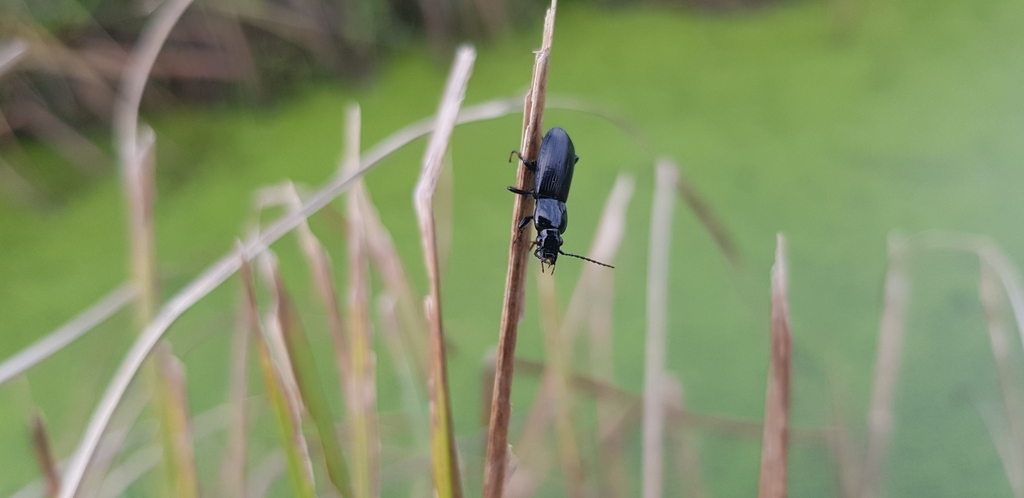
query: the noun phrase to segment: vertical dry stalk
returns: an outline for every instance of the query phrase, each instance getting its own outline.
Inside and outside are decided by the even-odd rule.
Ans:
[[[62,482],[61,498],[70,498],[80,486],[87,467],[98,449],[104,432],[110,424],[130,385],[145,361],[172,324],[201,299],[220,286],[241,268],[242,262],[284,236],[309,216],[318,211],[354,185],[358,176],[343,176],[334,178],[311,196],[300,211],[288,214],[270,226],[246,247],[231,251],[213,263],[169,300],[133,343],[94,410],[65,472]],[[363,157],[358,175],[362,175],[379,165],[382,160],[410,142],[431,132],[438,124],[433,120],[425,120],[403,128],[369,150]],[[497,100],[470,107],[457,119],[459,124],[497,118],[511,113],[512,104],[506,100]]]
[[[245,310],[248,318],[247,323],[252,326],[251,333],[256,336],[261,369],[270,405],[274,414],[282,441],[288,472],[294,495],[301,498],[311,498],[315,496],[313,484],[312,464],[309,457],[308,448],[302,435],[299,407],[292,396],[287,393],[288,388],[281,374],[285,369],[280,367],[271,356],[267,339],[261,331],[254,284],[248,263],[242,257],[240,271],[245,293]]]
[[[37,462],[39,466],[44,479],[46,494],[47,497],[55,497],[59,491],[60,485],[60,478],[47,433],[46,426],[41,414],[37,411],[32,413],[31,428],[32,442]]]
[[[907,273],[909,250],[906,240],[903,236],[895,233],[889,237],[889,267],[885,282],[884,301],[879,330],[879,337],[871,399],[868,414],[868,434],[859,494],[860,498],[872,498],[878,493],[885,455],[892,429],[893,401],[899,375],[900,360],[910,289],[910,281]]]
[[[152,319],[159,300],[153,208],[155,197],[154,168],[155,156],[154,147],[155,137],[153,131],[147,127],[140,129],[138,115],[140,103],[152,66],[170,32],[192,0],[170,0],[161,6],[145,26],[125,67],[113,114],[113,128],[124,185],[128,201],[131,271],[132,278],[141,295],[137,303],[137,325],[141,331]],[[160,413],[164,443],[165,463],[169,468],[168,481],[179,496],[189,497],[197,495],[191,449],[178,445],[174,427],[182,415],[176,412],[173,381],[166,376],[174,359],[169,347],[158,348],[158,357],[164,368],[157,369],[151,376],[159,397]],[[76,472],[71,472],[71,477],[61,495],[65,498],[71,498],[80,482],[75,478]]]
[[[228,401],[232,423],[228,428],[227,447],[222,463],[220,490],[220,496],[231,498],[242,498],[246,496],[245,481],[245,473],[248,421],[247,405],[248,401],[248,386],[249,336],[252,330],[256,330],[258,324],[250,323],[253,315],[245,310],[246,303],[243,297],[233,335],[230,356],[230,371]]]
[[[585,265],[575,288],[564,322],[557,327],[557,311],[552,307],[544,307],[544,314],[556,317],[543,320],[551,368],[546,368],[518,445],[518,451],[528,465],[512,480],[515,490],[509,489],[509,496],[530,496],[541,483],[538,477],[546,473],[546,459],[534,456],[539,452],[538,446],[544,445],[546,430],[552,418],[556,416],[556,423],[564,425],[562,413],[567,409],[571,412],[566,383],[569,374],[570,352],[574,350],[575,333],[588,315],[599,314],[608,321],[599,326],[610,327],[611,303],[607,302],[608,309],[600,309],[592,303],[597,293],[607,293],[609,302],[611,298],[611,272],[596,265]],[[618,178],[604,207],[595,236],[587,254],[601,261],[613,261],[625,231],[625,215],[633,190],[632,176],[621,174]],[[542,305],[555,304],[554,291],[548,278],[538,282]],[[573,465],[563,458],[563,468],[568,469]],[[573,472],[567,472],[565,476],[573,476]]]
[[[680,476],[685,482],[686,496],[696,498],[707,498],[708,494],[704,483],[698,450],[694,447],[692,429],[685,424],[679,424],[673,432],[676,440],[675,445],[678,453],[677,462],[679,466]],[[686,411],[682,386],[673,376],[665,375],[662,380],[666,409],[671,411],[682,412]]]
[[[788,274],[785,255],[785,241],[782,235],[778,233],[775,260],[771,275],[771,328],[769,372],[762,443],[761,464],[758,493],[758,498],[785,498],[787,494],[787,480],[789,433],[791,360],[792,346],[788,308]]]
[[[393,367],[401,383],[403,408],[410,422],[415,451],[418,455],[430,447],[429,433],[423,430],[425,424],[418,423],[427,419],[424,402],[420,393],[423,384],[421,378],[417,377],[415,367],[401,333],[397,313],[397,304],[395,298],[384,292],[377,298],[377,311],[382,334],[389,349]],[[430,486],[426,479],[421,483],[421,476],[417,476],[413,485],[414,497],[422,495],[432,495]]]
[[[171,439],[164,442],[164,448],[171,448],[174,459],[170,464],[173,468],[170,494],[177,497],[198,496],[198,482],[195,465],[195,459],[192,448],[192,437],[189,421],[188,401],[184,366],[168,349],[167,354],[159,354],[157,358],[163,381],[161,385],[165,392],[159,397],[165,405],[162,409],[164,420],[160,421],[167,426],[161,430],[165,436]],[[169,349],[169,345],[163,346]]]
[[[295,228],[304,257],[309,265],[309,271],[317,293],[321,300],[326,312],[326,321],[335,350],[335,357],[338,369],[340,384],[347,389],[351,384],[352,369],[347,335],[339,306],[330,259],[325,249],[312,232],[307,221],[305,219]],[[293,212],[301,208],[302,203],[293,185],[289,184],[287,190]]]
[[[572,399],[568,385],[571,369],[569,355],[571,350],[559,325],[557,302],[558,302],[553,275],[540,275],[537,280],[541,307],[542,325],[550,370],[553,378],[550,402],[554,411],[558,453],[566,488],[566,495],[572,498],[582,498],[584,494],[583,472],[575,430],[572,418]]]
[[[415,297],[410,284],[406,276],[406,272],[388,231],[382,224],[368,191],[364,190],[364,195],[360,195],[361,209],[365,240],[371,261],[381,276],[386,292],[395,299],[394,308],[398,321],[395,328],[396,333],[394,346],[399,347],[406,361],[424,382],[420,384],[425,388],[429,372],[427,365],[426,343],[427,329],[421,303]]]
[[[268,270],[266,276],[271,285],[272,293],[276,303],[275,316],[296,381],[298,395],[314,423],[330,480],[336,490],[343,496],[351,492],[351,486],[346,461],[339,442],[334,421],[322,382],[318,373],[311,345],[301,324],[297,313],[288,295],[279,269],[270,251],[265,251],[266,259],[270,263],[263,267]]]
[[[441,289],[435,224],[432,203],[443,161],[464,96],[475,59],[475,50],[467,45],[459,48],[436,116],[437,125],[425,152],[422,171],[414,193],[414,204],[418,218],[427,272],[430,285],[430,292],[425,304],[430,327],[430,337],[432,454],[435,490],[439,498],[460,498],[462,494],[448,386],[445,342],[442,324]]]
[[[629,496],[627,489],[627,474],[624,451],[624,438],[618,430],[622,409],[599,398],[596,402],[598,439],[599,479],[599,488],[605,491],[600,495],[623,498]],[[591,374],[595,379],[609,383],[613,382],[614,376],[612,333],[614,294],[614,276],[611,271],[601,276],[594,286],[597,291],[589,315],[590,351],[590,364]]]
[[[659,498],[663,496],[663,437],[665,418],[661,384],[664,372],[667,325],[667,307],[670,249],[674,203],[673,189],[679,176],[677,167],[668,159],[660,159],[656,168],[656,181],[651,216],[647,284],[647,323],[643,411],[642,448],[643,475],[642,484],[644,498]]]
[[[346,197],[348,237],[349,275],[349,313],[352,379],[348,389],[348,403],[351,415],[351,433],[354,458],[353,492],[356,498],[371,498],[379,495],[378,466],[380,441],[377,434],[375,365],[370,326],[369,297],[368,252],[362,209],[366,202],[366,188],[361,178]],[[359,105],[351,105],[346,110],[346,129],[344,172],[353,175],[359,168],[360,134],[361,117]]]
[[[1015,374],[1010,355],[1010,339],[1005,320],[1005,308],[999,292],[999,278],[994,268],[982,259],[980,268],[979,297],[984,308],[988,326],[990,343],[1001,389],[1005,414],[1009,427],[1009,443],[1005,445],[1005,450],[1000,452],[1008,471],[1008,476],[1015,495],[1019,497],[1024,496],[1024,474],[1019,467],[1024,459],[1021,454],[1024,444],[1024,410],[1020,396],[1020,387]]]
[[[510,233],[509,260],[500,328],[495,380],[488,437],[488,446],[485,462],[483,493],[484,498],[501,498],[505,482],[506,456],[508,449],[508,426],[511,414],[511,404],[510,400],[514,369],[514,356],[519,322],[523,313],[525,297],[526,263],[530,241],[528,237],[519,237],[518,223],[524,218],[532,214],[534,200],[527,196],[515,196]],[[524,158],[536,159],[540,148],[550,55],[552,43],[557,0],[553,0],[546,14],[541,49],[535,53],[535,61],[530,91],[525,98],[523,136],[520,150]],[[529,190],[534,182],[534,174],[520,162],[517,175],[516,187]]]

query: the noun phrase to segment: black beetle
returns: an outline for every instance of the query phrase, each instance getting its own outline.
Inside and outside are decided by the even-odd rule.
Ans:
[[[560,235],[565,232],[567,225],[566,203],[570,188],[575,165],[579,158],[575,153],[573,143],[565,130],[559,127],[553,127],[545,135],[536,161],[527,161],[518,151],[513,150],[509,157],[518,156],[525,166],[535,173],[535,190],[528,191],[509,186],[508,190],[516,194],[533,197],[536,201],[535,214],[522,219],[518,226],[520,233],[532,219],[538,234],[533,244],[537,246],[534,255],[541,260],[542,271],[545,264],[553,266],[559,254],[578,258],[610,268],[614,267],[579,255],[563,252],[561,248],[563,241]]]

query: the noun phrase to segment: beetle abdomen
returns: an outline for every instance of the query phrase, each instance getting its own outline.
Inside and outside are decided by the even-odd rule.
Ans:
[[[578,158],[575,154],[573,143],[563,128],[553,127],[546,134],[543,139],[537,162],[536,182],[535,186],[538,197],[554,199],[566,203],[571,183],[575,164]]]

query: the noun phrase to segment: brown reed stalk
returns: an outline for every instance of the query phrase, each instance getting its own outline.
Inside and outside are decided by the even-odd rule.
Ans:
[[[419,225],[430,289],[425,305],[426,313],[430,327],[431,412],[432,454],[435,490],[439,498],[460,498],[462,494],[457,451],[455,445],[448,383],[444,333],[442,323],[440,275],[435,224],[432,203],[443,161],[465,93],[476,55],[473,47],[463,46],[458,49],[436,116],[437,126],[429,142],[424,156],[422,171],[413,196]]]
[[[651,216],[647,284],[647,329],[645,351],[645,365],[643,411],[642,456],[642,494],[644,498],[660,498],[663,494],[663,440],[665,412],[662,400],[661,380],[665,374],[665,365],[670,247],[674,201],[673,189],[679,176],[677,167],[669,159],[663,158],[656,165],[656,180]]]
[[[351,417],[351,443],[355,457],[353,461],[353,493],[356,498],[371,498],[379,495],[379,448],[381,444],[377,431],[375,364],[370,325],[368,246],[362,210],[366,202],[366,188],[361,178],[346,197],[349,273],[349,322],[352,376],[347,391]],[[361,114],[358,105],[351,105],[346,109],[345,130],[345,157],[343,169],[344,174],[354,174],[359,168]]]
[[[53,455],[44,419],[38,411],[33,411],[31,421],[31,428],[32,444],[35,452],[36,462],[40,469],[45,485],[45,496],[50,497],[55,497],[59,491],[60,485],[60,476]]]
[[[514,202],[510,234],[509,260],[500,328],[494,390],[488,436],[488,447],[484,465],[483,498],[501,498],[505,482],[506,456],[508,449],[508,426],[511,414],[511,392],[514,370],[514,357],[519,322],[524,310],[527,258],[530,241],[528,237],[520,237],[518,227],[519,221],[532,214],[535,201],[527,196],[514,196]],[[520,151],[523,157],[533,160],[537,159],[542,139],[543,117],[557,0],[553,0],[546,14],[541,49],[536,52],[531,87],[525,99],[523,132]],[[529,190],[534,182],[534,174],[520,160],[516,184],[517,188]]]
[[[771,322],[770,355],[764,426],[762,442],[761,463],[758,492],[758,498],[785,498],[787,494],[787,481],[791,387],[792,341],[788,308],[788,274],[785,252],[785,241],[782,235],[778,233],[775,260],[771,276]]]
[[[253,315],[245,310],[246,303],[244,295],[240,305],[232,340],[229,377],[228,403],[233,423],[228,429],[227,446],[222,462],[220,486],[220,496],[228,498],[242,498],[246,496],[245,477],[248,422],[248,386],[249,336],[259,325],[250,322]]]
[[[611,289],[611,282],[601,278],[610,276],[609,270],[595,265],[587,265],[583,269],[570,301],[565,320],[557,328],[557,309],[546,307],[543,314],[548,317],[542,321],[551,367],[545,371],[517,447],[526,464],[518,476],[514,476],[511,481],[515,488],[509,490],[509,496],[528,496],[533,494],[541,481],[535,477],[546,474],[547,460],[540,457],[540,446],[544,444],[544,434],[552,419],[556,421],[556,431],[562,431],[558,424],[567,425],[564,420],[559,422],[565,411],[571,412],[570,392],[564,387],[570,369],[568,352],[573,351],[576,332],[589,314],[600,313],[609,320],[605,325],[610,326],[610,308],[599,311],[592,303],[595,293]],[[598,222],[598,228],[587,254],[597,260],[609,262],[613,261],[625,231],[625,215],[633,189],[632,176],[622,174],[618,177]],[[542,304],[555,304],[553,288],[539,280]],[[574,458],[565,459],[564,452],[562,463],[567,476],[571,474]],[[573,452],[574,443],[568,449]]]
[[[859,498],[872,498],[877,495],[880,485],[885,455],[891,435],[893,404],[899,374],[901,353],[910,289],[910,281],[908,276],[909,248],[905,237],[894,232],[889,238],[889,267],[885,281],[884,302],[879,328],[879,337],[871,399],[868,414],[868,432],[859,490]]]

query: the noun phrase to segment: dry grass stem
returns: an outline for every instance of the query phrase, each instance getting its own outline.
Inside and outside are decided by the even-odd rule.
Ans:
[[[399,323],[396,299],[385,292],[377,298],[377,311],[382,334],[388,347],[394,369],[401,383],[403,408],[412,428],[412,432],[416,453],[421,453],[427,450],[430,445],[429,431],[423,429],[427,426],[418,422],[428,419],[426,405],[421,394],[421,390],[424,386],[422,380],[416,376],[415,365],[411,360],[407,345],[403,340]],[[430,488],[429,483],[425,481],[421,484],[418,477],[413,487],[414,491],[422,489],[424,495]]]
[[[267,341],[259,326],[260,322],[252,276],[247,261],[241,260],[241,274],[246,296],[246,304],[245,308],[249,318],[248,322],[256,327],[250,332],[256,337],[261,369],[269,403],[274,414],[281,439],[294,496],[302,498],[311,498],[315,496],[313,481],[312,466],[306,444],[302,434],[299,408],[285,391],[286,385],[283,381],[281,373],[284,369],[277,365],[271,355]]]
[[[515,490],[509,489],[509,496],[530,496],[540,483],[536,477],[546,474],[546,460],[535,456],[545,442],[544,435],[552,419],[556,420],[556,429],[559,433],[563,472],[568,478],[577,480],[570,490],[582,489],[582,485],[576,477],[583,473],[575,470],[578,466],[577,446],[567,428],[572,424],[566,418],[572,409],[570,393],[566,386],[571,358],[568,353],[574,349],[575,333],[587,315],[598,312],[591,303],[594,294],[611,289],[602,287],[607,270],[595,265],[585,265],[571,298],[565,321],[558,325],[557,309],[552,305],[557,302],[554,296],[553,279],[544,278],[538,282],[544,318],[542,322],[551,367],[545,371],[518,445],[518,451],[526,463],[519,475],[511,479]],[[602,213],[594,239],[587,254],[600,261],[613,261],[625,231],[625,215],[633,189],[632,176],[619,175]],[[604,312],[610,321],[610,308]]]
[[[189,409],[184,365],[168,350],[166,354],[157,355],[162,380],[161,387],[166,391],[159,396],[165,405],[161,408],[162,414],[162,433],[171,440],[164,442],[165,464],[171,467],[169,474],[172,495],[178,497],[198,496],[199,489],[192,443],[192,436],[189,424]],[[164,346],[169,349],[169,344]],[[171,456],[172,460],[166,461]]]
[[[457,450],[455,446],[448,381],[444,334],[442,324],[441,291],[435,222],[432,203],[445,154],[447,150],[476,56],[474,48],[467,46],[459,47],[436,117],[437,127],[428,144],[424,155],[422,171],[414,192],[414,204],[419,225],[430,289],[425,305],[430,329],[430,396],[432,444],[432,456],[435,490],[439,498],[462,497]]]
[[[519,322],[524,310],[527,257],[530,241],[528,237],[519,237],[518,223],[531,214],[535,201],[527,196],[515,196],[510,233],[509,260],[500,328],[496,371],[488,436],[488,447],[484,465],[483,498],[501,498],[505,481],[506,455],[508,448],[508,426],[511,415],[511,405],[510,400],[514,369],[514,357]],[[546,14],[541,48],[536,53],[530,90],[525,99],[523,132],[520,150],[524,157],[535,159],[540,149],[550,56],[557,4],[557,0],[553,0]],[[522,189],[530,189],[534,182],[534,174],[520,162],[517,175],[516,186]]]
[[[694,446],[692,430],[684,424],[671,431],[674,437],[676,449],[678,453],[677,460],[680,478],[684,481],[684,488],[688,497],[699,498],[705,498],[709,496],[707,492],[703,477],[698,450]],[[666,375],[662,380],[664,395],[664,402],[667,409],[680,412],[686,411],[682,387],[674,377]]]
[[[333,277],[331,261],[324,247],[311,231],[307,220],[302,220],[295,229],[304,257],[308,263],[310,275],[316,291],[325,309],[326,322],[334,347],[340,383],[346,390],[351,384],[352,372],[350,348],[344,323],[338,303],[338,298]],[[291,212],[301,209],[302,203],[293,185],[288,184]]]
[[[1000,455],[1008,472],[1007,476],[1016,497],[1024,497],[1024,471],[1020,470],[1024,457],[1020,454],[1024,447],[1024,409],[1020,395],[1020,385],[1011,359],[1010,348],[1011,341],[1005,320],[1005,310],[1000,291],[999,278],[994,268],[983,259],[980,269],[979,290],[979,297],[984,309],[988,324],[989,338],[1002,395],[1004,412],[1008,425],[1008,438],[997,439],[991,424],[990,430],[997,445],[1005,444],[1005,448],[1000,450]]]
[[[741,262],[739,254],[734,241],[725,226],[712,207],[690,182],[684,174],[679,175],[676,186],[681,197],[707,232],[711,235],[719,250],[734,270],[740,267]]]
[[[50,497],[56,496],[59,491],[60,485],[60,478],[47,433],[46,426],[41,414],[37,412],[33,412],[31,422],[31,427],[32,443],[35,454],[37,465],[39,466],[45,485],[45,496]]]
[[[555,288],[554,275],[538,275],[538,295],[541,305],[542,328],[544,332],[545,344],[550,369],[553,375],[552,395],[548,400],[554,412],[555,426],[559,460],[565,484],[566,495],[572,498],[582,498],[584,494],[583,471],[577,440],[576,431],[572,418],[572,394],[567,385],[571,372],[569,355],[571,350],[561,329],[557,306],[558,301]]]
[[[788,451],[790,436],[789,422],[791,395],[791,369],[792,343],[788,307],[788,274],[785,252],[785,241],[782,235],[778,233],[775,260],[771,275],[771,323],[770,354],[764,428],[762,441],[761,464],[758,492],[758,498],[785,498],[787,494]]]
[[[281,218],[242,248],[230,252],[212,264],[166,303],[161,310],[139,335],[128,351],[93,413],[64,475],[61,498],[70,498],[79,485],[85,470],[129,385],[152,350],[175,321],[201,299],[218,287],[241,268],[242,264],[288,233],[310,216],[324,207],[338,196],[354,186],[356,180],[378,165],[384,159],[408,143],[433,131],[437,123],[432,118],[407,126],[378,144],[363,155],[359,171],[354,175],[337,177],[311,196],[300,209]],[[516,112],[518,104],[508,99],[499,99],[467,108],[458,115],[457,124],[494,119]]]
[[[107,295],[102,299],[59,328],[3,362],[0,366],[0,387],[70,344],[108,319],[133,301],[137,295],[134,287],[129,284],[124,284]]]
[[[883,308],[879,329],[879,337],[871,399],[868,414],[868,433],[859,493],[860,498],[872,498],[877,495],[880,484],[885,455],[893,425],[892,417],[894,397],[899,375],[901,352],[911,283],[908,276],[909,250],[906,239],[900,234],[890,234],[889,245],[889,268],[886,276]]]
[[[642,492],[644,498],[659,498],[663,496],[663,450],[665,411],[661,398],[662,394],[661,380],[665,374],[665,356],[667,325],[668,288],[670,249],[674,203],[673,189],[679,176],[677,167],[668,159],[660,159],[656,167],[656,180],[651,217],[647,285],[647,332],[646,336],[642,442]]]
[[[301,400],[317,428],[318,438],[330,480],[336,490],[343,496],[349,495],[352,490],[347,464],[341,448],[326,393],[317,371],[312,348],[285,287],[279,268],[268,251],[263,254],[270,263],[266,268],[268,277],[276,304],[274,315],[281,333]],[[293,414],[298,420],[299,410],[295,409]]]
[[[242,498],[246,496],[245,477],[248,419],[247,405],[248,401],[248,386],[249,338],[253,331],[258,329],[258,324],[250,322],[254,315],[246,310],[246,301],[244,295],[239,311],[231,345],[228,397],[228,404],[231,414],[232,424],[228,429],[227,446],[222,462],[220,489],[220,496],[227,498]]]
[[[351,439],[353,451],[353,493],[356,498],[371,498],[379,495],[379,453],[381,444],[377,433],[375,362],[371,336],[368,255],[368,247],[362,209],[365,204],[366,189],[361,179],[346,196],[348,257],[349,263],[349,313],[352,378],[347,390],[351,421]],[[346,110],[346,130],[344,170],[347,174],[354,174],[359,167],[360,133],[361,117],[358,105],[351,105]]]
[[[0,385],[51,356],[104,321],[112,315],[129,304],[137,297],[137,292],[128,284],[119,287],[63,326],[49,334],[43,339],[15,355],[0,365]],[[317,193],[314,199],[299,212],[278,221],[262,239],[261,245],[268,245],[293,229],[304,219],[325,206],[334,198],[344,192],[353,178],[341,176]],[[366,154],[359,177],[392,153],[410,142],[431,132],[435,124],[432,118],[411,125],[397,132]],[[499,118],[520,111],[521,98],[498,99],[462,109],[458,119],[458,125]],[[216,277],[220,281],[203,281],[204,285],[219,285],[237,270],[237,254],[233,253],[225,256],[211,267],[203,277]],[[598,109],[575,101],[560,103],[552,103],[547,107],[595,113],[599,116],[615,122],[614,118]],[[403,282],[405,277],[391,279],[392,273],[384,270],[401,266],[381,263],[381,269],[387,285],[391,288],[391,281]],[[380,254],[394,254],[379,250],[373,230],[369,230],[373,258],[377,261]],[[421,311],[417,303],[414,315],[422,322]],[[195,293],[193,297],[202,298],[201,293]],[[192,282],[195,287],[202,278]],[[191,293],[182,291],[178,297]],[[405,308],[404,298],[399,306]]]

